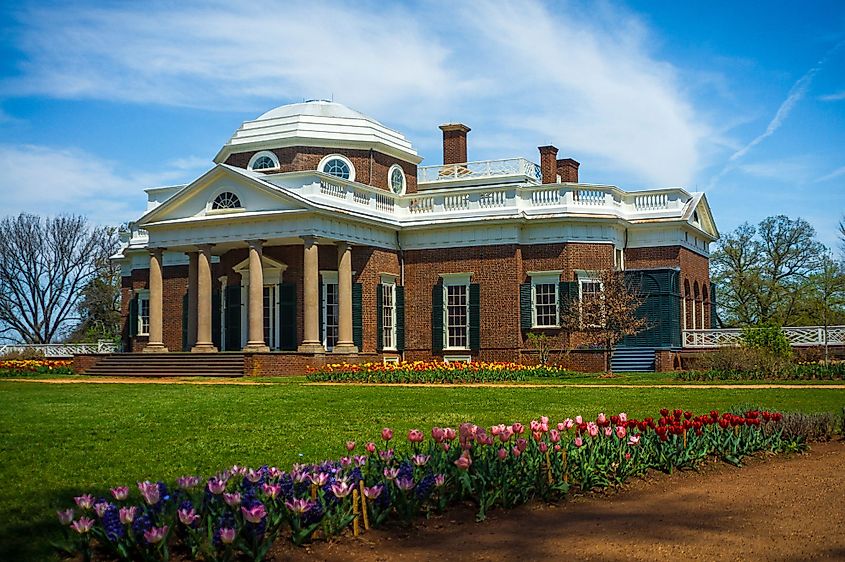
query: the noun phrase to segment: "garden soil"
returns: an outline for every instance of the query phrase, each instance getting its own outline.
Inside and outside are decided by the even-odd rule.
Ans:
[[[634,560],[768,560],[783,561],[816,560],[845,560],[845,442],[814,444],[809,454],[750,458],[742,469],[721,463],[709,463],[698,471],[685,471],[667,475],[653,473],[612,493],[581,495],[556,505],[536,503],[509,511],[496,510],[483,523],[475,523],[473,510],[469,506],[454,508],[443,515],[420,521],[412,530],[400,528],[370,531],[358,537],[346,536],[329,543],[318,542],[301,549],[285,543],[271,550],[271,560],[313,561],[317,560],[416,561],[594,560],[611,561]]]

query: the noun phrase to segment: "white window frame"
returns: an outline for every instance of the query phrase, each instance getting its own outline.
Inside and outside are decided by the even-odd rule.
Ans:
[[[399,356],[385,356],[387,357],[383,357],[383,363],[386,364],[397,364],[401,361],[400,360]]]
[[[533,329],[549,329],[560,328],[560,278],[563,270],[556,270],[554,271],[530,271],[528,274],[531,280],[531,321]],[[553,284],[555,293],[555,315],[556,323],[548,325],[539,325],[537,321],[537,308],[536,289],[537,285],[546,285]]]
[[[470,313],[469,306],[470,294],[469,296],[472,273],[455,273],[453,274],[441,274],[443,289],[443,347],[444,351],[455,350],[470,350]],[[448,287],[464,286],[465,290],[466,300],[465,321],[464,325],[466,346],[449,346],[449,316]],[[459,328],[462,326],[453,326]]]
[[[322,318],[322,325],[321,342],[326,350],[329,351],[335,346],[329,346],[328,341],[328,308],[327,304],[328,286],[333,285],[338,286],[338,271],[320,271],[322,286],[322,296],[320,305]],[[339,321],[339,308],[338,310],[338,323]],[[338,289],[337,287],[339,297],[339,286]]]
[[[451,363],[455,362],[468,363],[472,362],[472,355],[444,355],[443,359],[444,363]]]
[[[137,305],[136,334],[138,336],[149,336],[150,316],[149,312],[150,304],[150,292],[148,289],[136,290]],[[143,308],[142,301],[147,302],[147,314],[143,316],[142,312]],[[147,329],[144,331],[144,323],[143,319],[145,316],[147,320],[146,325]]]
[[[272,152],[267,150],[258,152],[251,157],[248,164],[247,169],[251,171],[267,172],[268,171],[276,171],[280,169],[280,163],[277,156]],[[263,168],[258,170],[254,170],[253,166],[258,159],[263,157],[268,157],[274,162],[274,166],[271,168]]]
[[[243,197],[239,190],[230,185],[216,190],[207,201],[206,208],[206,214],[211,215],[237,213],[245,212],[246,209]],[[221,208],[217,209],[213,208],[214,202],[216,198],[225,193],[232,193],[238,200],[241,206],[232,208]]]
[[[404,195],[406,191],[407,187],[407,181],[405,173],[401,166],[397,164],[393,164],[388,171],[388,188],[393,194],[398,195]],[[392,178],[394,170],[398,170],[401,174],[402,180],[401,190],[398,192],[394,191],[392,183]]]
[[[317,169],[320,172],[325,173],[337,179],[343,180],[345,179],[333,175],[325,171],[325,167],[328,162],[334,159],[339,159],[348,165],[350,172],[350,177],[344,181],[355,181],[356,175],[356,171],[354,166],[348,158],[340,154],[331,154],[324,157],[319,163]]]
[[[385,330],[384,315],[382,318],[382,333],[377,335],[381,340],[383,351],[396,351],[397,336],[396,289],[397,276],[388,274],[382,274],[380,282],[382,289],[382,303],[379,303],[382,316],[384,313],[384,299],[388,291],[391,297],[392,308],[390,316],[392,331],[390,341],[386,341],[385,334]]]
[[[594,273],[588,272],[579,272],[577,275],[579,302],[579,320],[583,327],[597,327],[601,326],[596,324],[584,326],[583,321],[582,306],[584,290],[584,284],[591,283],[599,283],[599,294],[603,294],[604,290],[603,282]]]

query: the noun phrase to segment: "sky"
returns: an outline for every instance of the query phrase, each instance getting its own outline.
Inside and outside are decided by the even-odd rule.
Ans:
[[[845,2],[681,2],[638,0],[623,2],[379,2],[106,2],[22,2],[0,4],[0,193],[3,213],[80,213],[101,224],[117,224],[138,218],[145,208],[144,188],[190,182],[212,166],[212,157],[241,124],[276,106],[311,99],[334,99],[404,133],[428,164],[441,163],[441,122],[469,124],[469,159],[479,160],[522,156],[538,162],[538,146],[552,144],[581,163],[581,182],[616,185],[627,190],[678,186],[706,193],[721,232],[780,213],[809,220],[823,243],[837,247],[837,225],[845,213]]]

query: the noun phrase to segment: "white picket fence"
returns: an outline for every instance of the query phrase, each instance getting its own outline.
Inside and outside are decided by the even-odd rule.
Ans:
[[[793,347],[822,346],[826,343],[830,346],[845,345],[845,326],[830,326],[826,328],[818,326],[807,326],[803,327],[785,327],[781,329]],[[739,346],[742,342],[742,329],[706,329],[702,330],[683,330],[683,348],[713,348]]]
[[[77,354],[103,354],[114,353],[119,350],[113,341],[101,340],[96,343],[90,344],[16,344],[0,345],[0,356],[9,353],[15,352],[34,351],[42,353],[47,358],[70,358]]]

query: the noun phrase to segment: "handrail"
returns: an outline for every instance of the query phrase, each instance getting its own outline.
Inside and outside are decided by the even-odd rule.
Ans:
[[[109,340],[100,340],[96,343],[75,343],[53,344],[7,344],[0,346],[0,356],[9,353],[20,353],[28,351],[40,352],[47,358],[69,358],[79,354],[105,354],[114,353],[118,350],[116,344]]]
[[[785,327],[781,328],[784,334],[792,346],[796,347],[834,345],[845,345],[845,326],[805,326]],[[736,347],[741,345],[743,341],[743,329],[737,328],[727,328],[723,329],[699,329],[682,331],[683,340],[683,348],[703,348]]]

